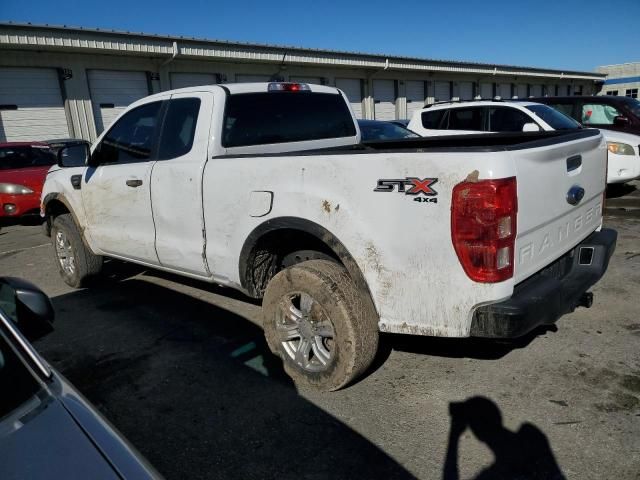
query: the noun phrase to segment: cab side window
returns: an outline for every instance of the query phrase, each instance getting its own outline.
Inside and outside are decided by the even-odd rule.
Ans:
[[[201,101],[197,98],[171,99],[164,118],[158,154],[158,159],[163,160],[175,158],[185,155],[190,152],[193,145],[195,132]]]
[[[454,108],[449,110],[448,130],[454,130],[483,131],[482,125],[483,109],[482,107],[475,107],[473,108]]]
[[[141,162],[152,160],[152,155],[162,102],[158,101],[143,105],[134,109],[127,113],[114,124],[94,152],[96,163],[105,164]]]
[[[442,120],[447,110],[441,109],[443,110],[426,111],[421,114],[422,124],[424,128],[429,129],[437,129],[441,128]]]
[[[614,106],[599,104],[590,104],[586,103],[582,105],[581,123],[585,125],[613,125],[615,117],[622,115]]]
[[[521,132],[526,123],[534,123],[536,122],[523,112],[514,108],[502,107],[489,108],[487,131],[494,132]]]

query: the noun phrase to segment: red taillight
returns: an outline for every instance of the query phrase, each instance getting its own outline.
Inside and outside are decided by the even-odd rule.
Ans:
[[[477,282],[490,283],[503,281],[513,276],[514,251],[516,234],[517,206],[517,185],[515,176],[505,179],[493,180],[465,181],[455,186],[453,190],[451,213],[452,238],[455,250],[462,266],[468,277]]]

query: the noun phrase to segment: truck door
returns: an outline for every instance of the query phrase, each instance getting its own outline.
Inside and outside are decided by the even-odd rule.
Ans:
[[[165,267],[172,268],[199,276],[209,276],[204,254],[205,239],[202,200],[202,177],[205,164],[207,160],[213,102],[213,94],[206,92],[179,93],[171,96],[164,118],[158,146],[158,161],[154,164],[151,179],[151,200],[155,230],[155,246],[160,264]]]
[[[133,109],[117,120],[94,148],[91,159],[92,166],[87,168],[81,186],[82,198],[89,230],[93,242],[104,253],[157,265],[158,261],[154,246],[155,231],[151,210],[150,185],[151,173],[155,158],[154,151],[163,101],[154,101]]]

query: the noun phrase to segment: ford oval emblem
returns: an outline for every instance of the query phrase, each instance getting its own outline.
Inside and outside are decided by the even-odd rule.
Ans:
[[[566,199],[568,203],[572,205],[576,205],[583,199],[585,192],[584,188],[580,187],[581,186],[574,185],[568,191]]]

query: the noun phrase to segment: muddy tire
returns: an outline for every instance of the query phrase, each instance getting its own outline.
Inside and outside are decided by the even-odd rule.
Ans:
[[[342,388],[364,373],[375,357],[378,346],[378,318],[368,293],[358,289],[343,266],[334,262],[325,260],[310,260],[287,268],[275,275],[267,287],[262,304],[265,336],[271,351],[282,359],[285,370],[295,383],[302,386],[308,386],[321,391],[333,391]]]
[[[89,281],[100,273],[103,263],[103,257],[93,254],[85,244],[82,239],[77,227],[70,214],[64,214],[55,218],[52,224],[51,235],[54,251],[60,274],[64,281],[69,285],[75,288],[86,286]]]

